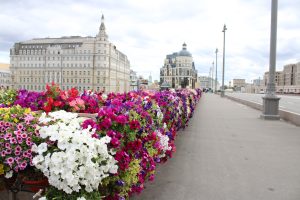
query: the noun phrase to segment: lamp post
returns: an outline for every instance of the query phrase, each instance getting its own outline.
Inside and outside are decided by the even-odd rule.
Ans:
[[[272,0],[272,3],[271,8],[272,6],[271,15],[271,21],[270,48],[269,69],[269,80],[267,84],[266,93],[264,97],[263,98],[263,109],[261,117],[264,119],[269,119],[276,120],[280,119],[279,112],[279,99],[281,99],[276,96],[275,80],[276,60],[276,51],[277,29],[277,16],[278,4],[278,0]]]
[[[223,63],[222,78],[222,86],[221,93],[221,97],[224,97],[224,78],[225,62],[225,33],[227,29],[226,25],[224,24],[222,32],[224,33],[223,42]]]
[[[217,92],[217,57],[218,49],[217,47],[215,52],[216,54],[216,67],[215,65],[216,69],[215,72],[216,70],[215,77],[215,95]]]
[[[211,89],[213,93],[213,78],[214,66],[214,62],[212,62],[211,75]]]

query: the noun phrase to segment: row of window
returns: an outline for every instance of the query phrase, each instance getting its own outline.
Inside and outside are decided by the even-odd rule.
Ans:
[[[3,83],[9,84],[10,82],[10,80],[0,79],[0,83],[4,84]]]
[[[43,49],[45,50],[19,50],[19,54],[22,55],[37,55],[54,54],[54,55],[61,54],[90,54],[93,52],[90,50],[47,50]],[[96,51],[100,54],[106,54],[106,50],[101,51],[101,50]],[[116,53],[117,53],[117,51],[113,51]]]
[[[42,91],[40,90],[45,90],[45,85],[19,85],[18,87],[21,89],[33,90],[38,91],[36,90]],[[88,87],[82,86],[84,87],[80,86],[62,86],[63,91],[64,90],[68,90],[75,87],[76,88],[80,91],[89,90],[90,90],[90,89],[89,85]],[[97,87],[97,91],[100,91],[100,88],[102,88],[102,90],[105,90],[105,87]]]
[[[0,78],[9,78],[11,76],[10,73],[0,73]]]
[[[76,75],[80,75],[78,76],[84,75],[82,76],[89,75],[87,76],[91,75],[91,71],[63,71],[65,70],[62,71],[63,75],[68,75],[66,76],[71,75],[71,76]],[[24,71],[19,71],[19,75],[44,75],[45,73],[45,71],[34,71],[34,73],[30,73],[30,71],[26,71],[28,70]],[[55,73],[57,73],[59,77],[60,72],[58,71],[50,71],[46,72],[49,76],[51,73],[54,77]],[[104,71],[97,71],[95,75],[97,74],[99,77],[100,75],[105,76],[106,74],[106,72]]]
[[[86,63],[82,64],[83,63],[77,64],[78,63],[74,64],[73,63],[69,64],[70,63],[64,64],[63,62],[62,67],[81,67],[79,68],[84,67],[89,67],[87,68],[91,67],[91,64],[90,63]],[[24,63],[20,63],[19,67],[45,67],[45,64],[43,63],[38,63],[40,64],[34,63],[36,64],[30,63],[32,64],[26,63],[28,64]],[[49,63],[48,62],[47,67],[59,67],[61,66],[58,62],[57,64],[53,63]],[[15,67],[15,65],[13,64],[10,66]],[[104,67],[106,67],[106,64],[104,64]],[[99,65],[100,67],[100,64]]]
[[[88,79],[74,78],[63,78],[63,83],[83,83],[83,84],[87,83],[87,84],[91,83],[91,79],[87,78]],[[20,83],[45,83],[45,79],[43,78],[22,78],[20,77],[19,79]],[[61,82],[59,76],[55,77],[48,77],[46,78],[46,82],[54,82],[52,81],[59,83]],[[100,84],[105,84],[106,80],[104,77],[103,79],[97,78],[97,83]]]
[[[92,60],[92,57],[94,56],[51,56],[53,57],[48,56],[47,59],[48,61],[52,60],[53,61],[60,61],[61,57],[63,61],[81,61]],[[11,59],[12,61],[20,59],[18,60],[23,61],[45,61],[46,57],[40,57],[34,56],[36,57],[22,56],[16,57],[12,56]],[[96,56],[96,60],[107,60],[106,56]],[[116,58],[115,60],[117,60]]]
[[[167,76],[176,76],[174,75],[179,76],[177,75],[181,76],[185,76],[185,75],[189,76],[194,74],[193,70],[181,69],[181,68],[178,70],[173,70],[175,69],[169,70],[171,69],[167,70],[163,70],[161,71],[162,73],[160,74]]]

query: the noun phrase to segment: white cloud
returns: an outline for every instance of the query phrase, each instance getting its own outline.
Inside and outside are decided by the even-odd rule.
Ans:
[[[221,77],[223,38],[222,28],[225,22],[228,28],[226,35],[226,56],[225,77],[226,81],[236,78],[244,78],[249,81],[262,75],[268,68],[269,59],[270,15],[270,1],[252,0],[253,1],[235,0],[220,1],[214,0],[155,0],[151,1],[143,0],[112,1],[96,0],[77,1],[67,0],[56,0],[50,1],[30,0],[26,1],[16,0],[6,1],[0,0],[1,9],[0,18],[0,62],[9,62],[9,48],[16,42],[39,37],[58,37],[72,35],[93,36],[97,34],[100,23],[101,14],[104,13],[106,21],[106,26],[110,41],[116,45],[118,49],[127,55],[131,63],[132,68],[147,78],[151,71],[153,79],[159,79],[159,69],[163,64],[165,55],[181,50],[182,43],[186,41],[188,49],[193,55],[196,67],[201,74],[207,74],[215,57],[215,48],[219,48],[218,67],[219,81]],[[278,25],[278,56],[277,65],[280,70],[284,64],[300,61],[300,40],[299,35],[300,29],[299,18],[300,0],[286,0],[279,2]]]

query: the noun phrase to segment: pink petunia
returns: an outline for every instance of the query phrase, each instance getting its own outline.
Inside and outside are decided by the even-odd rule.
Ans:
[[[76,100],[71,100],[73,101],[69,102],[69,105],[73,107],[76,105]]]
[[[7,149],[5,150],[6,154],[11,154],[12,152],[12,150],[11,149]]]
[[[1,152],[1,156],[4,157],[5,157],[6,153],[6,151],[4,150],[2,151]]]
[[[8,133],[4,135],[4,139],[7,140],[9,140],[12,136],[12,134],[10,133]]]
[[[18,130],[13,132],[15,133],[13,134],[17,135],[21,135],[22,131],[20,130]]]
[[[22,153],[19,151],[15,151],[15,155],[18,156]]]
[[[19,145],[15,147],[15,151],[22,151],[22,147]]]
[[[11,166],[12,166],[12,165],[14,162],[14,158],[12,157],[10,157],[6,159],[6,163]]]
[[[17,144],[17,142],[16,138],[10,138],[10,143],[13,144]]]
[[[7,149],[11,149],[11,145],[9,143],[5,143],[5,148]]]
[[[22,139],[26,139],[28,137],[26,133],[22,133],[21,135]]]
[[[20,130],[24,129],[23,128],[23,125],[21,123],[17,125],[17,129]]]

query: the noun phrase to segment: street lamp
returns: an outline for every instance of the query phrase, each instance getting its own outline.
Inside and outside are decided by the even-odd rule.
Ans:
[[[225,33],[227,29],[226,25],[224,24],[222,32],[224,33],[223,44],[223,63],[222,78],[222,86],[221,93],[221,97],[224,97],[224,77],[225,61]]]
[[[216,69],[215,80],[215,95],[217,92],[217,57],[218,49],[217,47],[215,52],[216,54],[216,67],[215,65]]]
[[[270,53],[269,64],[269,80],[267,84],[266,94],[263,98],[263,109],[261,117],[264,119],[271,119],[276,120],[280,119],[279,112],[279,99],[281,99],[276,96],[275,80],[276,60],[276,51],[277,29],[277,18],[278,4],[278,0],[272,0],[271,21]]]
[[[213,92],[213,78],[214,66],[214,62],[212,62],[211,75],[211,89]]]

